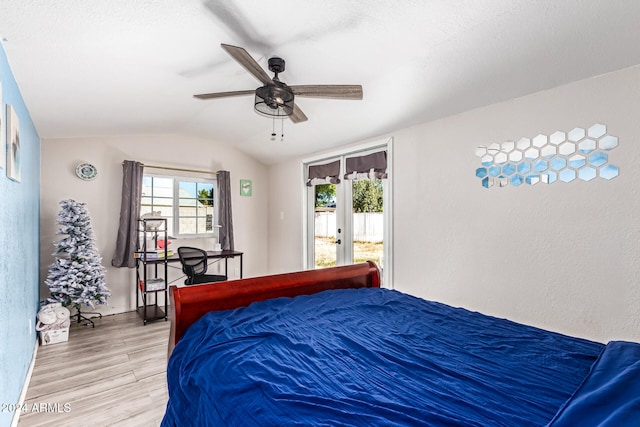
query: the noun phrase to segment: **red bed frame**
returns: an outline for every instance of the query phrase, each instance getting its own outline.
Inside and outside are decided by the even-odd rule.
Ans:
[[[188,327],[209,311],[218,311],[247,306],[254,302],[280,297],[292,297],[317,293],[325,290],[370,287],[380,287],[380,273],[376,264],[371,261],[365,263],[336,267],[259,277],[183,287],[170,287],[171,309],[171,325],[169,345],[169,355]]]

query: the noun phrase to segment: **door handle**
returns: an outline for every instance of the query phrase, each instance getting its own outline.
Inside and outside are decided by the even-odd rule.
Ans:
[[[335,244],[341,244],[341,239],[339,239],[335,241]]]

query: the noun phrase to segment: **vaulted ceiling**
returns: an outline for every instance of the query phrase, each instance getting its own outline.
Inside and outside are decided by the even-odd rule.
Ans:
[[[0,5],[0,36],[16,79],[41,138],[164,133],[194,135],[228,143],[267,164],[384,134],[398,129],[593,76],[640,64],[640,2],[635,0],[419,0],[388,1],[374,0],[245,0],[239,1],[189,0],[1,0]],[[244,47],[266,71],[268,57],[279,56],[286,60],[286,70],[279,78],[288,84],[362,84],[365,95],[363,101],[296,98],[296,102],[310,120],[294,125],[289,119],[275,124],[277,139],[270,140],[274,122],[253,112],[253,96],[206,100],[193,99],[192,94],[253,89],[262,85],[219,47],[223,43]]]

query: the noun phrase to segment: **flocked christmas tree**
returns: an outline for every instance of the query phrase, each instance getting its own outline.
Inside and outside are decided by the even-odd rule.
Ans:
[[[97,304],[105,304],[110,293],[105,284],[105,270],[101,263],[101,258],[97,250],[90,222],[90,216],[84,204],[73,200],[64,200],[60,202],[61,208],[56,222],[61,226],[57,234],[67,236],[54,242],[56,261],[51,266],[45,283],[49,288],[51,296],[47,299],[51,302],[60,302],[66,306],[72,305],[76,309],[78,324],[81,320],[81,309],[82,303],[93,308]]]

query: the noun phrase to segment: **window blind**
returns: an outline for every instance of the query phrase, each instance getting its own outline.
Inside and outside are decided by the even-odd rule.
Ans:
[[[348,180],[369,179],[383,179],[387,178],[387,151],[380,151],[365,155],[353,157],[347,157],[345,162],[346,164],[344,179]]]
[[[340,181],[339,177],[340,173],[340,159],[326,164],[309,166],[308,171],[308,177],[306,185],[311,186],[319,184],[329,183],[338,184]]]

